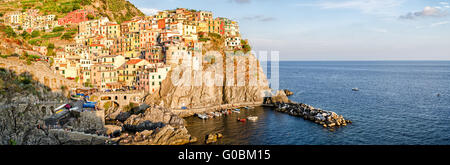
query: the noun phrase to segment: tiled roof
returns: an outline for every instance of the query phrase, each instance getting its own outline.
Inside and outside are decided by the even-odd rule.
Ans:
[[[132,59],[126,62],[128,63],[125,63],[129,65],[132,64],[136,64],[142,61],[144,59]]]

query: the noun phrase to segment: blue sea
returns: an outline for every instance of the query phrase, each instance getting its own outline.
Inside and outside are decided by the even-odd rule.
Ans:
[[[354,122],[352,124],[338,128],[332,131],[312,122],[296,117],[274,111],[268,108],[258,107],[253,110],[246,110],[239,114],[212,119],[204,121],[194,117],[187,118],[187,127],[190,133],[199,138],[199,145],[207,133],[214,132],[222,132],[225,136],[216,144],[224,144],[275,145],[282,144],[305,145],[441,145],[450,145],[450,61],[314,61],[282,61],[279,66],[280,80],[280,89],[289,89],[295,93],[288,98],[294,101],[311,105],[317,108],[333,111]],[[255,122],[237,122],[236,117],[244,117],[254,115],[260,118]],[[359,88],[359,91],[352,91],[352,88]]]

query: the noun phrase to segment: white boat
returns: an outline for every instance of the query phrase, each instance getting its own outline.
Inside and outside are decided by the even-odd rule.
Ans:
[[[216,117],[220,117],[222,114],[218,112],[214,112],[214,116]]]
[[[249,120],[250,120],[254,121],[258,119],[258,117],[256,116],[250,116],[246,118]]]
[[[359,91],[359,89],[357,88],[352,88],[352,91]]]
[[[208,118],[206,114],[197,114],[197,118],[198,117],[201,119],[207,119]]]

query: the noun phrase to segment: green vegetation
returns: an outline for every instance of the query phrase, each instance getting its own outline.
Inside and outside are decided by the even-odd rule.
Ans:
[[[19,35],[25,40],[27,40],[31,38],[31,36],[28,32],[24,31],[22,31],[24,32]]]
[[[14,139],[10,139],[9,144],[10,145],[17,145],[17,143]]]
[[[135,105],[134,103],[129,103],[129,104],[123,107],[123,111],[126,112],[130,111],[134,108],[138,106],[139,105]]]
[[[40,37],[46,39],[51,38],[60,37],[62,33],[58,32],[59,33],[52,33],[46,34]]]
[[[74,34],[76,34],[76,32],[68,32],[64,33],[61,37],[61,39],[67,40],[71,40],[72,39]]]
[[[20,55],[20,59],[22,59],[26,60],[27,64],[27,65],[31,65],[33,61],[37,61],[37,59],[40,59],[40,56],[34,55],[30,55],[26,52],[24,52],[24,53],[21,57]]]
[[[40,31],[36,30],[34,31],[32,31],[31,36],[33,38],[39,37],[40,35]]]
[[[112,102],[106,102],[103,107],[105,111],[106,110],[108,109],[112,106]]]
[[[11,26],[3,26],[1,27],[0,28],[2,32],[3,30],[4,34],[5,32],[8,38],[13,38],[17,37],[17,35],[13,29],[12,30]]]
[[[93,14],[88,14],[87,17],[90,21],[91,20],[95,19],[95,16],[91,15]]]
[[[247,40],[241,40],[242,49],[245,54],[247,54],[250,50],[251,52],[251,48]]]
[[[31,45],[40,46],[42,43],[43,39],[37,38],[39,39],[32,39],[27,42]]]
[[[206,42],[210,39],[208,38],[199,38],[199,41],[204,42]]]
[[[55,47],[53,43],[49,43],[47,47],[47,56],[55,56],[56,54],[53,50]]]
[[[54,27],[52,31],[53,32],[58,32],[63,31],[66,29],[62,26],[57,26],[59,27]]]

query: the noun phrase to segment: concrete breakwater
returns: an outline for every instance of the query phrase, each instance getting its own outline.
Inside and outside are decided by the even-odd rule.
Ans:
[[[312,107],[312,106],[306,104],[300,103],[275,103],[270,106],[274,107],[274,110],[280,112],[287,113],[294,116],[302,117],[306,120],[309,120],[321,125],[326,128],[328,127],[345,126],[348,124],[352,123],[352,121],[344,119],[343,115],[339,115],[332,111],[328,111]]]

